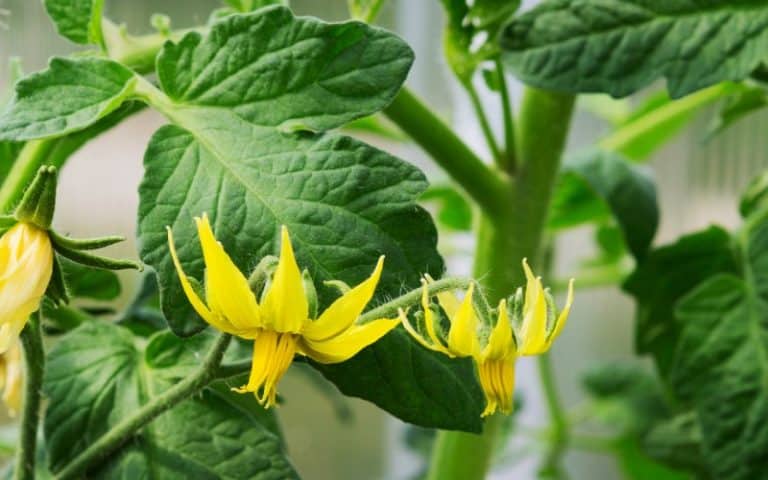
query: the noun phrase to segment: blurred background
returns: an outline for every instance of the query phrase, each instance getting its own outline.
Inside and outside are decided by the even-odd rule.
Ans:
[[[421,456],[403,440],[420,438],[416,432],[366,402],[341,397],[333,386],[308,369],[295,365],[281,385],[286,402],[278,411],[290,446],[289,453],[303,477],[309,480],[366,479],[410,479],[420,471]],[[704,111],[682,134],[655,155],[650,165],[659,189],[662,217],[656,245],[671,241],[680,234],[714,223],[729,226],[738,225],[737,200],[739,192],[765,165],[767,115],[759,113],[705,142],[703,132],[713,113]],[[152,132],[165,122],[159,115],[144,111],[82,148],[62,172],[56,228],[78,236],[121,234],[133,239],[143,150]],[[628,297],[615,288],[580,290],[568,327],[552,351],[558,382],[566,406],[578,405],[584,397],[580,384],[580,373],[594,364],[608,362],[645,363],[632,354],[633,307]],[[415,50],[417,60],[407,83],[453,124],[464,140],[481,152],[486,148],[466,96],[449,72],[441,53],[442,14],[438,0],[389,0],[377,23],[402,35]],[[39,0],[0,0],[0,93],[8,90],[8,59],[20,56],[26,73],[44,68],[49,56],[73,52],[74,46],[56,34]],[[171,16],[175,29],[205,23],[210,12],[221,4],[214,0],[155,0],[106,1],[106,13],[113,21],[126,23],[131,34],[150,33],[149,15],[159,12]],[[520,423],[533,427],[547,422],[533,360],[520,360],[517,375],[518,391],[526,404],[519,417]],[[582,259],[590,257],[594,248],[590,230],[574,230],[561,237],[557,248],[557,276],[568,277]],[[594,454],[571,453],[566,462],[572,478],[622,479],[614,459]],[[568,145],[571,151],[591,145],[609,126],[592,112],[590,101],[580,103]],[[440,243],[452,274],[468,274],[473,247],[471,234],[442,234]],[[366,136],[367,140],[423,168],[431,179],[438,183],[446,179],[419,149],[405,143]],[[347,19],[346,0],[291,0],[292,7],[298,14],[313,15],[329,21]],[[507,452],[492,478],[534,478],[536,459],[519,462],[513,452]],[[109,253],[136,258],[135,244],[127,242]],[[136,275],[123,275],[125,300],[134,294]],[[489,103],[486,107],[498,126],[501,122],[497,106]],[[512,98],[519,101],[520,85],[514,85]],[[526,1],[523,9],[537,2]]]

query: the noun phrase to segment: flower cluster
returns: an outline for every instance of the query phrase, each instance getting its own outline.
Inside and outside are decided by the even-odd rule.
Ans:
[[[486,407],[481,416],[491,415],[498,410],[507,414],[512,412],[515,362],[518,356],[535,355],[546,352],[564,327],[573,301],[573,281],[570,282],[566,304],[557,316],[551,294],[543,287],[540,277],[536,278],[524,259],[523,266],[527,280],[525,290],[520,289],[510,300],[502,299],[495,311],[495,320],[475,305],[475,287],[472,283],[461,301],[451,294],[446,292],[437,294],[438,304],[450,321],[450,327],[444,332],[432,307],[428,290],[431,280],[428,276],[423,280],[422,300],[422,328],[416,329],[404,311],[399,312],[405,329],[424,347],[452,357],[470,357],[474,360],[478,376],[486,398]]]
[[[292,362],[295,354],[304,355],[320,363],[338,363],[347,360],[394,328],[400,319],[379,319],[363,324],[355,323],[373,296],[382,271],[384,258],[380,258],[370,277],[338,298],[316,319],[310,318],[310,303],[300,270],[297,264],[287,228],[282,226],[279,262],[270,283],[261,294],[261,302],[257,298],[246,277],[239,271],[221,245],[216,241],[207,216],[196,219],[202,252],[206,267],[205,302],[198,296],[179,262],[170,228],[167,233],[170,249],[184,291],[195,310],[205,321],[219,330],[254,342],[252,368],[248,383],[235,391],[256,393],[260,403],[266,407],[276,404],[277,384]]]

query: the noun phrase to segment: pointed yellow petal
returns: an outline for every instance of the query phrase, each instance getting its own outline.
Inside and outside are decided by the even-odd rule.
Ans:
[[[5,354],[17,343],[21,332],[26,324],[28,317],[37,307],[35,303],[31,303],[26,305],[16,313],[16,315],[0,323],[0,355]]]
[[[442,353],[450,357],[455,357],[442,343],[432,343],[428,341],[415,329],[408,318],[406,312],[399,308],[399,317],[405,329],[416,341],[426,348],[435,351]]]
[[[384,256],[381,256],[373,272],[369,278],[337,299],[321,315],[317,321],[306,321],[306,325],[301,335],[312,341],[321,341],[326,340],[342,333],[353,325],[371,299],[379,281],[383,267]]]
[[[482,356],[482,360],[497,360],[515,353],[515,346],[513,338],[513,334],[505,300],[501,300],[498,309],[498,317],[497,322],[488,339],[487,345],[483,351]]]
[[[533,307],[535,298],[537,294],[537,283],[536,278],[529,266],[526,257],[522,261],[523,268],[525,273],[526,279],[525,297],[523,309],[524,315]]]
[[[238,329],[231,324],[220,317],[209,309],[196,293],[184,271],[181,265],[175,248],[175,244],[172,231],[170,227],[166,227],[168,236],[169,247],[172,259],[176,269],[184,292],[195,311],[208,323],[219,330],[227,333],[234,334],[238,334]]]
[[[363,349],[377,341],[400,323],[400,318],[396,319],[381,319],[372,321],[362,325],[355,325],[342,334],[325,341],[315,342],[302,337],[299,342],[299,348],[301,352],[318,362],[327,364],[343,362],[353,357]]]
[[[456,356],[474,356],[479,354],[479,341],[477,333],[478,320],[474,310],[472,299],[474,288],[474,283],[471,283],[463,300],[457,309],[455,315],[451,320],[451,325],[448,337],[448,347]]]
[[[521,355],[535,355],[545,352],[547,348],[546,339],[547,315],[547,305],[544,290],[539,278],[535,279],[533,290],[536,291],[527,310],[524,307],[524,315],[521,327],[520,336],[520,340],[521,346],[519,350]],[[526,298],[528,295],[528,291],[526,291]]]
[[[0,381],[0,386],[3,390],[2,399],[8,409],[9,416],[14,417],[21,407],[22,403],[23,379],[23,371],[21,355],[21,348],[18,340],[15,340],[8,350],[2,356],[0,363],[2,363],[2,369]]]
[[[548,349],[561,332],[567,320],[574,298],[574,278],[569,281],[567,297],[565,306],[561,311],[555,323],[554,329],[547,340],[547,347]]]
[[[219,242],[215,238],[207,214],[196,220],[199,237],[206,266],[206,297],[209,308],[241,332],[250,332],[252,337],[256,329],[262,326],[259,309],[254,293],[250,289],[247,279],[234,264]]]
[[[281,229],[281,247],[280,256],[277,268],[263,302],[262,309],[265,324],[280,332],[290,332],[297,333],[301,331],[308,317],[309,307],[302,281],[302,276],[296,261],[287,228],[284,225]]]

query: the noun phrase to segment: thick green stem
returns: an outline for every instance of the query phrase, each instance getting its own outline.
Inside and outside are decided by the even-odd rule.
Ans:
[[[39,318],[37,314],[33,314],[22,331],[21,340],[23,346],[25,366],[25,394],[20,426],[20,435],[15,464],[14,475],[14,480],[31,480],[35,478],[36,443],[41,403],[41,394],[44,372],[45,355]]]
[[[555,479],[564,479],[566,475],[563,469],[561,459],[567,448],[569,440],[569,429],[567,416],[562,406],[555,381],[551,360],[549,352],[538,356],[538,368],[545,399],[550,417],[551,427],[550,445],[539,472],[540,478]]]
[[[222,333],[211,348],[199,370],[145,405],[132,416],[119,423],[64,467],[55,477],[60,480],[79,478],[83,477],[88,470],[107,458],[135,435],[141,429],[160,415],[184,400],[197,393],[217,378],[217,374],[221,360],[231,340],[231,335]]]
[[[495,303],[525,283],[521,262],[527,256],[535,266],[538,262],[544,227],[552,191],[569,128],[574,102],[574,97],[530,88],[526,88],[519,120],[518,150],[516,157],[520,163],[514,182],[506,187],[504,211],[484,216],[480,224],[474,274],[481,282],[490,302]],[[445,431],[439,432],[433,452],[429,479],[434,480],[480,480],[484,478],[491,464],[491,456],[497,440],[499,417],[492,417],[487,420],[483,434],[479,435]]]
[[[427,152],[446,172],[452,179],[456,181],[483,210],[490,213],[500,213],[503,207],[504,193],[507,187],[507,182],[487,165],[470,149],[463,143],[449,127],[428,108],[407,88],[403,88],[389,107],[385,110],[385,114]]]

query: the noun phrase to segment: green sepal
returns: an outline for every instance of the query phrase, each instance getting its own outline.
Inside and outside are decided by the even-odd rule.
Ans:
[[[71,248],[58,242],[57,238],[51,237],[52,243],[56,252],[61,255],[77,263],[88,266],[109,270],[135,269],[139,271],[143,271],[143,265],[135,261],[114,259],[95,255]]]
[[[308,270],[302,270],[302,281],[309,308],[309,314],[311,319],[316,319],[318,315],[318,295],[311,276]]]
[[[30,223],[43,229],[48,230],[51,224],[55,208],[57,181],[57,169],[53,166],[41,166],[35,177],[25,192],[14,214],[19,221]]]
[[[275,271],[279,262],[278,258],[272,255],[264,256],[253,270],[248,280],[250,288],[258,298],[261,296],[267,281],[271,278]]]
[[[70,299],[68,288],[67,288],[61,264],[58,256],[54,255],[52,273],[45,295],[51,300],[55,307],[69,303]]]
[[[328,280],[323,282],[323,285],[336,289],[342,295],[347,293],[352,289],[346,282],[339,280]]]
[[[52,230],[49,231],[50,235],[53,241],[57,244],[73,250],[93,250],[107,247],[126,240],[125,237],[119,236],[109,236],[85,239],[73,239],[59,234]]]
[[[475,289],[472,301],[474,307],[484,325],[492,327],[496,322],[493,315],[493,311],[481,287],[477,284],[475,284]]]

